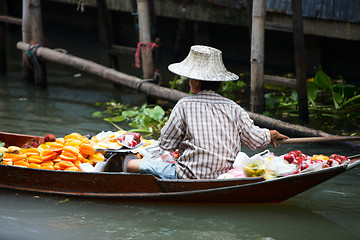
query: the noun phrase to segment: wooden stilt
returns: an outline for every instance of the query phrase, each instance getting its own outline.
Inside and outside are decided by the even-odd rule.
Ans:
[[[41,0],[23,0],[23,16],[22,27],[23,41],[29,43],[33,43],[33,47],[38,46],[44,42],[41,10]],[[33,56],[31,61],[29,61],[29,57],[26,52],[23,53],[24,71],[24,78],[40,86],[46,86],[46,69],[45,62],[39,61]]]
[[[295,54],[296,76],[296,82],[298,95],[299,115],[299,119],[304,123],[308,123],[309,121],[308,99],[307,92],[306,66],[305,50],[303,29],[302,18],[302,0],[292,0],[293,22],[293,33]]]
[[[113,30],[112,25],[111,17],[107,7],[106,0],[97,0],[98,13],[99,23],[100,23],[102,32],[106,47],[108,49],[109,61],[109,66],[115,69],[119,70],[119,64],[117,56],[111,53],[111,49],[114,44]]]
[[[263,81],[264,83],[264,72],[263,68],[264,64],[264,53],[265,17],[265,0],[253,0],[252,25],[252,30],[251,53],[251,97],[250,101],[251,107],[251,111],[257,113],[262,113],[265,107],[264,92]]]
[[[144,79],[152,79],[154,74],[153,62],[152,55],[152,45],[150,30],[150,22],[149,1],[147,0],[137,0],[138,6],[137,4],[138,11],[139,29],[139,33],[141,52],[142,67],[143,71]]]
[[[0,23],[0,74],[6,74],[7,72],[7,68],[6,49],[6,28],[5,23],[1,22]],[[6,1],[4,0],[0,0],[0,15],[6,15]]]

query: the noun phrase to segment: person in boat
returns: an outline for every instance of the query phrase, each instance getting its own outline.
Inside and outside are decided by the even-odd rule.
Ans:
[[[237,75],[227,70],[223,63],[221,50],[206,46],[196,45],[191,47],[189,54],[182,62],[169,65],[168,68],[171,72],[189,79],[190,91],[196,95],[180,99],[173,109],[168,121],[161,131],[159,142],[160,148],[171,151],[178,150],[180,155],[175,163],[160,162],[150,159],[134,159],[134,155],[127,156],[123,162],[123,172],[131,172],[150,173],[162,178],[171,179],[213,179],[230,170],[237,155],[241,150],[241,144],[253,150],[265,147],[271,143],[276,148],[278,140],[289,138],[275,130],[270,130],[256,126],[243,108],[233,101],[215,93],[222,81],[233,81],[238,79]]]

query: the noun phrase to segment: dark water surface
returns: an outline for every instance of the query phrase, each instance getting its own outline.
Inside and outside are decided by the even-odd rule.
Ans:
[[[231,239],[265,240],[279,239],[360,239],[360,169],[356,168],[311,189],[280,204],[240,204],[216,205],[168,204],[152,202],[124,202],[71,198],[13,191],[0,189],[0,240],[65,239],[73,240],[82,239]],[[75,131],[84,134],[95,134],[103,130],[115,131],[114,127],[100,119],[92,118],[91,113],[96,110],[95,101],[108,101],[113,98],[141,104],[144,100],[144,96],[135,92],[116,89],[110,83],[85,75],[77,77],[78,71],[63,68],[54,64],[48,64],[48,89],[43,89],[22,83],[17,50],[9,50],[9,74],[0,78],[0,125],[2,131],[41,135],[53,132],[58,138]],[[275,150],[269,146],[269,150],[279,155],[298,148],[308,155],[317,154],[330,154],[335,153],[349,155],[357,153],[336,145],[315,144],[286,145]],[[86,55],[86,45],[83,50],[76,49]],[[250,156],[254,153],[245,150]]]

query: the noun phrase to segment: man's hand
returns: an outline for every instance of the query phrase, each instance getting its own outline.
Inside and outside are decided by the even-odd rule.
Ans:
[[[270,130],[271,145],[272,144],[276,149],[277,147],[277,140],[279,140],[288,139],[289,137],[285,135],[279,133],[278,131],[274,130]]]

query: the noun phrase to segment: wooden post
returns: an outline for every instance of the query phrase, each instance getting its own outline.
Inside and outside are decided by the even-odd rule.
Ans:
[[[42,44],[44,40],[43,33],[42,19],[41,10],[41,0],[23,0],[23,10],[22,31],[22,35],[23,41],[29,43],[33,43],[35,48],[38,44]],[[36,85],[46,86],[46,71],[45,62],[39,61],[33,57],[31,62],[28,57],[26,52],[23,53],[24,71],[24,78],[30,81],[34,81]]]
[[[251,43],[252,29],[252,12],[253,4],[253,0],[247,0],[247,5],[248,15],[248,19],[249,23],[248,21],[249,31],[249,40]]]
[[[257,113],[262,113],[265,107],[264,92],[263,82],[264,74],[263,65],[264,67],[264,53],[265,17],[265,0],[254,0],[253,3],[252,21],[251,54],[251,97],[250,101],[251,107],[251,111]]]
[[[306,67],[305,47],[304,44],[304,39],[302,19],[302,0],[292,0],[293,24],[293,34],[295,54],[296,74],[296,81],[298,96],[299,114],[299,118],[301,122],[308,123],[309,121],[308,101],[307,90]]]
[[[6,49],[6,30],[5,23],[1,22],[0,23],[0,74],[6,74],[7,72],[7,68]],[[0,0],[0,15],[6,15],[6,1],[4,0]]]
[[[100,33],[103,34],[106,47],[108,51],[109,61],[109,66],[113,68],[118,70],[119,68],[119,64],[117,56],[113,54],[111,54],[111,49],[114,44],[113,32],[112,28],[112,24],[110,16],[110,13],[107,8],[106,0],[97,0],[98,13],[98,17],[101,28],[99,29],[103,32]]]
[[[153,62],[152,57],[152,52],[150,28],[150,22],[149,1],[147,0],[137,0],[138,17],[139,27],[139,36],[141,51],[142,68],[143,70],[144,79],[152,79],[154,74]]]

